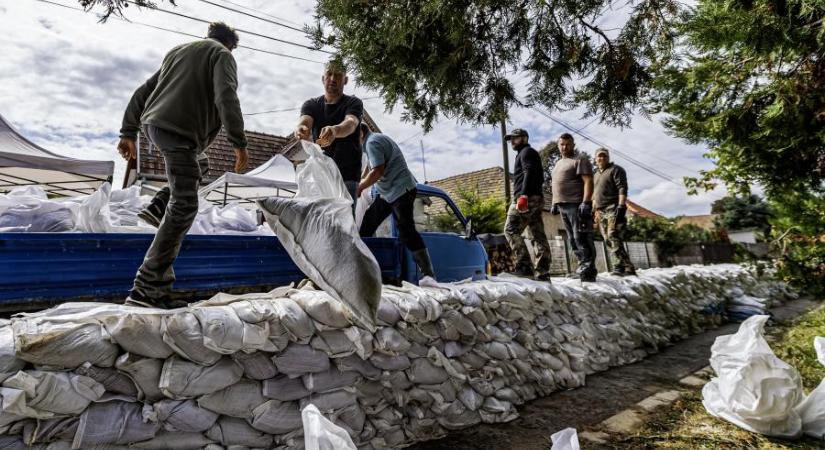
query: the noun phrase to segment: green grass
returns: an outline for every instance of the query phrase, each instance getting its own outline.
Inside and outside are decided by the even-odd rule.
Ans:
[[[588,445],[587,441],[583,442],[582,449],[622,449],[729,450],[825,449],[825,441],[818,441],[807,437],[794,441],[771,438],[741,429],[725,421],[709,415],[703,408],[701,390],[693,390],[672,404],[649,415],[642,429],[632,435],[617,438],[605,445]],[[825,306],[804,315],[789,325],[768,328],[768,340],[777,356],[799,370],[807,394],[825,378],[825,370],[816,359],[813,343],[814,336],[825,336]]]

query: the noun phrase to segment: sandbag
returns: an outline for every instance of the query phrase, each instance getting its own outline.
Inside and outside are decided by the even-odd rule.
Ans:
[[[146,358],[139,356],[126,353],[118,358],[116,362],[116,368],[126,374],[134,383],[138,389],[138,398],[143,399],[149,402],[153,402],[165,398],[159,387],[160,379],[164,363],[161,359]]]
[[[105,391],[103,385],[88,377],[66,372],[21,371],[2,382],[5,388],[18,389],[25,392],[26,406],[36,411],[36,415],[26,417],[41,418],[47,418],[57,415],[78,415],[92,402],[98,400]]]
[[[208,394],[198,398],[197,402],[199,406],[217,413],[223,415],[241,418],[246,418],[251,417],[253,409],[267,401],[263,396],[261,383],[257,381],[245,379],[241,380],[219,391]]]
[[[149,358],[165,359],[173,354],[173,350],[164,342],[162,330],[163,316],[158,314],[136,312],[107,317],[103,322],[107,331],[115,342],[127,352]]]
[[[199,406],[195,400],[176,400],[166,399],[153,404],[154,419],[163,424],[164,429],[174,432],[176,431],[188,433],[202,433],[209,429],[214,425],[218,418],[219,414]]]
[[[803,397],[800,375],[796,370],[775,356],[763,336],[763,328],[769,316],[751,316],[743,322],[736,334],[718,337],[712,346],[710,363],[717,375],[703,389],[703,405],[710,414],[721,418],[749,431],[777,437],[796,438],[802,433],[802,420],[794,408]]]
[[[153,422],[144,422],[142,414],[142,407],[140,403],[130,403],[118,401],[92,404],[80,417],[76,434],[73,441],[72,448],[77,449],[82,449],[109,444],[126,445],[151,439],[156,435],[160,428],[160,424]]]
[[[313,336],[315,329],[312,321],[305,311],[294,301],[288,298],[276,298],[273,304],[276,313],[277,323],[281,324],[285,329],[290,339],[295,342],[305,343]],[[271,333],[270,340],[272,340],[275,327],[270,326]]]
[[[212,366],[204,366],[191,362],[183,360],[175,355],[166,360],[163,367],[158,388],[167,396],[176,399],[182,399],[191,398],[215,392],[237,383],[241,379],[243,369],[230,358],[224,357]]]
[[[550,450],[580,450],[580,446],[576,429],[574,428],[567,428],[551,435],[552,446]]]
[[[14,334],[11,326],[5,320],[0,327],[0,382],[1,382],[25,367],[26,362],[18,358],[15,354]]]
[[[15,349],[17,357],[25,361],[38,365],[66,369],[73,369],[87,362],[100,367],[112,367],[118,355],[118,347],[110,341],[109,336],[100,324],[94,323],[52,322],[46,318],[42,319],[38,318],[28,319],[12,319],[12,327],[14,334]]]
[[[237,363],[243,367],[244,376],[254,380],[266,380],[274,377],[279,373],[273,362],[270,355],[265,352],[257,352],[249,353],[239,352],[232,355],[232,357]]]
[[[255,448],[269,448],[273,441],[273,436],[264,433],[253,428],[244,420],[231,417],[221,417],[215,425],[206,432],[207,437],[226,446],[245,446]]]
[[[192,361],[205,365],[210,365],[214,364],[221,358],[221,354],[214,350],[207,347],[204,343],[203,330],[196,316],[192,312],[184,311],[165,317],[162,324],[161,330],[163,334],[163,340],[167,344],[179,355],[188,360]]]
[[[57,441],[71,441],[75,436],[79,422],[79,417],[68,417],[66,418],[57,418],[45,420],[36,420],[26,422],[23,429],[23,441],[29,446]],[[0,449],[4,448],[0,445]]]
[[[206,447],[216,442],[200,433],[165,432],[161,432],[156,436],[149,440],[136,443],[129,446],[133,448],[151,450],[191,450],[208,448]]]
[[[304,385],[309,392],[324,392],[343,387],[351,386],[357,382],[361,377],[359,373],[353,371],[343,372],[336,368],[332,368],[327,371],[307,374],[302,377]]]
[[[251,423],[252,427],[258,430],[271,434],[284,434],[289,433],[301,427],[301,412],[297,402],[282,402],[274,400],[270,400],[255,408],[252,412],[253,417]]]
[[[290,378],[286,375],[282,375],[268,380],[264,380],[263,385],[263,394],[265,397],[281,401],[286,401],[297,400],[309,396],[311,392],[307,390],[301,378]]]
[[[85,363],[76,369],[76,373],[93,379],[104,386],[105,391],[137,398],[138,398],[139,392],[137,387],[130,377],[122,373],[115,369],[95,367],[89,363]]]
[[[358,325],[375,331],[376,314],[381,294],[381,272],[378,264],[371,252],[360,238],[351,210],[352,200],[347,193],[339,172],[332,159],[324,155],[316,144],[302,142],[310,158],[297,169],[298,192],[295,198],[289,199],[274,197],[257,202],[267,221],[294,262],[313,282],[337,300],[348,306],[348,318]]]
[[[314,349],[307,345],[291,344],[284,351],[274,357],[273,361],[279,372],[295,377],[308,373],[321,372],[329,369],[330,365],[329,357],[324,353]]]

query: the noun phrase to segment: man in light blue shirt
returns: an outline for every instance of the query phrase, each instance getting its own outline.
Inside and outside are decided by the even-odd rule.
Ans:
[[[401,241],[412,253],[415,261],[424,276],[435,277],[429,253],[415,226],[413,211],[417,192],[415,178],[409,170],[404,157],[398,145],[389,137],[380,133],[372,133],[365,123],[359,125],[361,147],[368,157],[369,166],[357,189],[357,197],[366,189],[375,184],[379,195],[367,210],[360,228],[360,236],[365,237],[373,236],[379,226],[390,214],[394,216]]]

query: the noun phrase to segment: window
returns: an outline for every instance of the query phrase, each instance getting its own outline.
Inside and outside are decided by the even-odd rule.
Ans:
[[[460,234],[464,234],[464,228],[455,211],[446,200],[440,197],[423,194],[419,194],[414,204],[414,217],[416,228],[419,232],[450,232]]]

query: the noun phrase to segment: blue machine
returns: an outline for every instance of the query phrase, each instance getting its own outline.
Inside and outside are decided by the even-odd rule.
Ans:
[[[122,300],[127,295],[136,272],[153,238],[148,234],[39,233],[0,233],[0,310],[9,311],[37,308],[69,300]],[[174,268],[177,277],[175,292],[187,298],[206,298],[220,291],[237,293],[267,290],[306,278],[289,257],[276,236],[223,236],[189,235],[184,241]],[[453,213],[455,228],[462,228],[465,233],[424,231],[422,235],[430,252],[437,278],[441,281],[454,281],[470,278],[483,278],[486,274],[487,256],[483,246],[474,235],[471,226],[446,193],[432,186],[418,185],[419,197],[425,204],[439,203],[441,217]],[[385,283],[397,283],[401,281],[417,282],[420,276],[411,254],[399,241],[394,223],[390,220],[390,237],[365,238],[365,242],[379,262]]]

